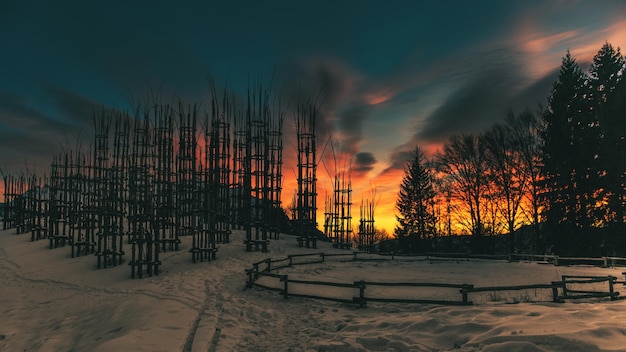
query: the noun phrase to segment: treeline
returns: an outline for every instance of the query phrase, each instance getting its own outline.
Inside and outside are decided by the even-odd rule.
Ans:
[[[436,155],[429,160],[418,146],[406,167],[397,202],[398,222],[395,232],[401,250],[411,252],[445,249],[464,249],[476,252],[504,252],[549,253],[575,255],[626,255],[625,207],[626,199],[626,103],[625,60],[618,48],[606,43],[594,57],[588,72],[583,71],[568,50],[546,105],[534,111],[510,112],[502,122],[479,134],[466,133],[451,136]],[[472,235],[453,239],[451,235]]]

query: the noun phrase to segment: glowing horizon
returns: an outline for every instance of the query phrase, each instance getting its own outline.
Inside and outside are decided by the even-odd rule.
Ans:
[[[606,41],[617,47],[626,47],[625,2],[548,1],[532,4],[491,0],[476,4],[467,2],[422,4],[418,2],[365,4],[350,0],[346,2],[319,1],[305,8],[297,4],[279,2],[199,4],[177,7],[156,4],[148,9],[136,3],[126,4],[123,11],[104,11],[94,3],[75,8],[52,3],[15,3],[2,12],[4,29],[0,34],[7,55],[0,57],[0,171],[16,175],[27,166],[41,174],[47,170],[53,156],[90,137],[93,112],[108,109],[130,111],[148,101],[175,97],[186,103],[200,102],[207,108],[211,90],[207,75],[220,90],[234,91],[241,99],[252,82],[266,82],[289,110],[307,96],[320,108],[318,147],[325,160],[318,165],[318,223],[322,225],[324,195],[330,188],[331,151],[322,151],[331,137],[336,143],[336,159],[351,161],[353,204],[376,190],[376,226],[392,232],[395,225],[395,203],[407,156],[417,144],[430,156],[454,133],[478,133],[503,120],[508,110],[519,111],[545,102],[567,49],[584,68]],[[283,205],[290,203],[294,188],[292,131],[285,129]],[[358,223],[358,207],[352,211],[354,229]],[[161,18],[167,18],[168,27],[161,25]],[[0,202],[5,191],[0,183]]]

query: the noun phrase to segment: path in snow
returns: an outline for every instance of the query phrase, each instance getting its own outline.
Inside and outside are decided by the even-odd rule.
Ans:
[[[245,253],[243,243],[243,232],[234,231],[231,244],[220,245],[217,261],[193,264],[190,257],[188,239],[184,239],[181,251],[162,253],[163,270],[159,276],[130,280],[130,269],[127,265],[97,270],[93,256],[69,258],[69,247],[48,250],[46,241],[30,242],[30,237],[5,231],[0,234],[0,350],[7,351],[254,351],[623,351],[626,344],[626,300],[590,302],[508,304],[486,300],[469,307],[457,307],[409,304],[368,304],[368,308],[317,300],[293,298],[285,300],[277,293],[256,288],[245,289],[246,270],[253,263],[269,257],[282,258],[289,254],[313,252],[298,246],[293,236],[271,241],[270,253]],[[376,281],[426,281],[441,280],[486,285],[505,284],[527,280],[531,283],[546,283],[563,274],[621,275],[623,268],[557,267],[532,263],[501,263],[482,261],[458,262],[368,263],[329,263],[291,268],[284,272],[314,280],[351,282],[360,279]],[[345,252],[321,243],[318,252]]]

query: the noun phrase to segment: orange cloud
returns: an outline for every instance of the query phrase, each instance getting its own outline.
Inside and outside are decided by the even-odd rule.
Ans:
[[[586,27],[574,28],[558,32],[549,32],[533,20],[527,17],[521,20],[514,41],[521,47],[528,57],[528,71],[537,78],[543,76],[561,65],[561,59],[568,49],[579,63],[591,62],[594,56],[606,41],[616,46],[625,46],[626,20],[621,19],[593,30]]]
[[[378,91],[374,92],[365,94],[363,98],[368,105],[376,105],[384,103],[392,99],[395,95],[392,91],[388,89]]]
[[[609,25],[597,31],[584,36],[580,39],[580,44],[572,47],[571,52],[578,62],[591,62],[593,58],[597,53],[606,41],[616,47],[626,48],[626,36],[624,35],[626,32],[626,20],[622,20]]]
[[[571,30],[567,31],[561,32],[560,33],[544,35],[540,34],[531,35],[530,37],[525,40],[522,37],[523,46],[526,51],[534,53],[543,53],[546,51],[551,49],[557,45],[565,42],[569,42],[572,38],[576,38],[580,32],[577,30]]]

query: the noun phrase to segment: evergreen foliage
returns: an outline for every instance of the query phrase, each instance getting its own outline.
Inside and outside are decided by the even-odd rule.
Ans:
[[[556,231],[558,225],[567,224],[569,228],[588,228],[589,210],[588,169],[589,157],[584,145],[585,135],[589,127],[588,114],[585,108],[585,90],[584,75],[569,51],[563,59],[560,71],[557,80],[553,85],[547,108],[543,116],[545,123],[542,133],[544,143],[543,150],[544,202],[549,205],[545,210],[544,214],[549,231]]]
[[[482,134],[466,133],[452,136],[445,142],[441,151],[435,155],[433,172],[429,170],[422,153],[417,147],[413,159],[407,166],[396,205],[399,213],[396,234],[402,247],[416,250],[412,240],[427,239],[438,231],[450,235],[469,233],[473,237],[462,239],[471,244],[471,250],[485,252],[493,251],[550,253],[569,255],[626,255],[626,89],[625,74],[626,62],[619,49],[606,42],[595,56],[588,71],[584,72],[568,50],[545,106],[538,115],[527,110],[519,114],[510,112],[503,121]],[[507,235],[507,240],[492,240],[489,235]],[[498,242],[499,250],[489,244]],[[446,241],[438,240],[439,245]]]
[[[544,116],[543,145],[543,166],[545,213],[545,229],[555,250],[578,254],[583,254],[590,251],[603,251],[607,237],[602,238],[593,234],[604,233],[614,241],[615,229],[620,228],[624,222],[624,174],[626,170],[624,141],[626,112],[622,98],[620,99],[624,61],[619,49],[615,50],[610,44],[606,43],[595,56],[588,74],[583,73],[569,52],[563,59],[559,76],[553,87]]]
[[[400,189],[396,205],[399,214],[397,217],[398,224],[395,230],[396,235],[403,250],[410,252],[422,250],[424,249],[419,247],[419,240],[431,238],[435,235],[435,228],[436,220],[433,209],[435,194],[433,186],[433,177],[425,156],[422,150],[417,146],[412,153],[413,159],[406,164],[404,177]]]
[[[626,110],[623,77],[625,61],[619,49],[615,50],[610,44],[606,43],[595,56],[589,74],[590,98],[595,121],[598,125],[600,137],[598,147],[598,155],[599,197],[603,205],[597,215],[601,219],[603,224],[621,226],[624,222],[624,180],[626,145],[624,141],[626,126]]]

